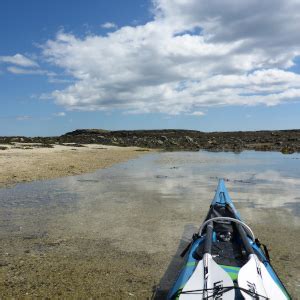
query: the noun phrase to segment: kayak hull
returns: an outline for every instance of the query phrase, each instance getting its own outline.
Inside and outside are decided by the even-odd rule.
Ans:
[[[237,285],[239,270],[247,263],[248,259],[241,245],[241,241],[236,232],[234,222],[215,222],[216,224],[213,235],[213,239],[212,256],[217,264],[228,273],[235,285]],[[201,235],[194,235],[193,241],[187,255],[186,261],[176,281],[168,293],[167,299],[180,299],[180,294],[186,284],[193,274],[199,262],[203,257],[204,252],[205,232],[205,228]],[[204,222],[213,218],[224,217],[230,217],[238,221],[242,221],[240,216],[233,203],[225,186],[224,180],[220,179],[214,198]],[[251,247],[261,263],[262,263],[273,280],[283,293],[286,299],[291,299],[286,289],[276,273],[269,260],[268,254],[263,251],[258,240],[252,240],[251,234],[247,234],[247,238]],[[240,291],[236,289],[234,299],[244,299]]]

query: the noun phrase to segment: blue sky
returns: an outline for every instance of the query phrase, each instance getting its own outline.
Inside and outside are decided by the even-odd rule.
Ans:
[[[132,129],[181,128],[209,131],[283,129],[300,128],[300,72],[299,5],[293,0],[278,0],[274,5],[254,0],[238,3],[234,0],[214,1],[191,0],[187,1],[172,0],[138,1],[101,0],[77,1],[2,0],[0,6],[0,135],[57,135],[79,128]]]

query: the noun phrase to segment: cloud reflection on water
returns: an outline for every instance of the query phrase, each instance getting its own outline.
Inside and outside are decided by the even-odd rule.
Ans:
[[[192,228],[199,226],[207,212],[216,187],[218,178],[225,178],[231,197],[246,220],[255,224],[258,219],[258,209],[275,209],[281,212],[275,216],[281,224],[285,222],[285,212],[292,213],[294,218],[289,217],[290,226],[300,226],[299,211],[300,181],[300,160],[291,160],[279,153],[244,152],[238,155],[230,153],[188,152],[151,154],[89,174],[53,180],[22,184],[10,189],[0,189],[0,199],[4,214],[10,216],[11,231],[15,230],[15,224],[19,224],[30,231],[34,228],[41,228],[45,231],[60,234],[93,235],[97,237],[113,239],[117,247],[146,251],[163,251],[166,247],[175,248],[180,231],[188,224]],[[164,245],[163,240],[166,235],[169,240],[175,239],[173,244]],[[259,218],[259,222],[269,222],[263,218]],[[289,158],[298,157],[296,153]]]

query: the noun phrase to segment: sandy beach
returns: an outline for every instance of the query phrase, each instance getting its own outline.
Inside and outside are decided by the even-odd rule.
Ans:
[[[81,145],[72,144],[60,145],[53,145],[51,149],[40,144],[18,143],[11,145],[2,144],[0,152],[0,187],[7,187],[22,182],[28,182],[38,180],[50,179],[91,172],[101,168],[106,168],[123,161],[137,157],[143,153],[150,150],[134,147],[127,147],[105,146],[97,144]]]

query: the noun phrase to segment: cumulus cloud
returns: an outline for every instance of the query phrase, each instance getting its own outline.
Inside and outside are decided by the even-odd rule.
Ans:
[[[101,25],[101,27],[105,29],[116,29],[118,27],[115,23],[109,22],[107,22]]]
[[[61,90],[55,90],[51,96],[59,104],[69,109],[88,110],[106,110],[119,109],[132,113],[159,112],[169,114],[188,114],[200,112],[205,107],[225,105],[276,105],[284,102],[300,100],[300,75],[288,70],[296,56],[300,55],[299,31],[300,17],[300,3],[296,0],[243,0],[206,1],[202,0],[154,0],[153,5],[153,20],[143,25],[122,27],[105,36],[89,35],[81,38],[69,33],[59,32],[55,39],[47,41],[43,48],[43,53],[49,62],[57,66],[74,79],[74,83]]]
[[[17,54],[13,56],[0,56],[0,62],[5,63],[7,63],[15,65],[22,67],[38,67],[38,65],[36,62],[21,54]]]
[[[189,114],[191,115],[196,116],[200,116],[198,117],[205,115],[205,113],[200,111],[195,111],[191,113]]]

